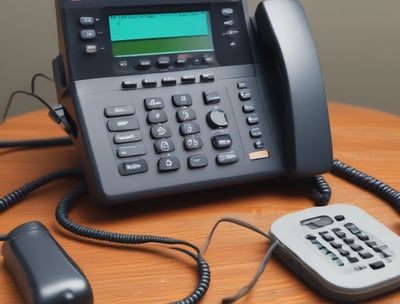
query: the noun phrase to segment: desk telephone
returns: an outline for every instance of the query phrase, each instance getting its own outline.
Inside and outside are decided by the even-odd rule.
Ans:
[[[59,103],[51,114],[66,130],[78,148],[91,196],[97,201],[110,204],[175,193],[202,189],[285,175],[307,177],[329,171],[332,163],[332,149],[326,99],[317,55],[302,7],[295,0],[267,0],[259,4],[253,17],[248,17],[247,0],[56,0],[56,5],[60,54],[53,62]]]

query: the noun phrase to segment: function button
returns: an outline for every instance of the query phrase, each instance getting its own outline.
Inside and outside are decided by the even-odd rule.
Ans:
[[[196,155],[188,157],[188,164],[189,168],[201,168],[207,166],[208,164],[207,156],[203,154],[198,154],[200,155]]]
[[[154,147],[157,154],[166,153],[173,151],[175,150],[174,144],[171,140],[167,139],[162,139],[160,140],[159,140],[154,143]]]
[[[216,158],[216,160],[217,164],[221,165],[225,165],[232,164],[238,162],[239,159],[237,155],[233,152],[229,152],[229,153],[218,154]]]
[[[166,112],[162,110],[152,110],[148,113],[147,117],[147,121],[151,124],[165,123],[168,119]]]
[[[222,128],[226,128],[228,125],[228,123],[226,115],[224,111],[218,109],[216,110],[211,111],[207,114],[206,118],[208,125],[213,129]]]
[[[200,132],[200,128],[198,124],[193,122],[185,122],[180,125],[180,132],[182,136],[190,135],[192,134],[196,134]]]
[[[326,231],[322,232],[319,233],[324,240],[328,242],[334,241],[334,237],[333,237]]]
[[[137,144],[139,145],[121,146],[117,148],[117,153],[118,157],[122,158],[127,157],[137,156],[146,154],[146,149],[144,145],[142,144]]]
[[[373,257],[374,255],[371,253],[367,251],[360,251],[359,254],[361,258],[365,259],[369,259]]]
[[[347,260],[351,263],[355,263],[359,261],[359,260],[358,258],[354,256],[349,255],[345,257],[347,258]]]
[[[317,239],[317,237],[315,235],[311,234],[306,234],[305,237],[306,239],[312,241]]]
[[[240,33],[238,32],[240,31],[233,29],[228,29],[227,31],[223,33],[223,36],[230,37],[228,38],[233,38]]]
[[[172,96],[172,100],[173,104],[177,107],[188,106],[192,105],[192,98],[190,94],[176,94]]]
[[[363,247],[360,245],[356,243],[354,243],[350,245],[350,248],[354,251],[359,251],[363,250]]]
[[[81,16],[83,17],[80,17],[79,21],[80,25],[85,26],[89,26],[93,25],[95,21],[93,17],[85,16]]]
[[[222,8],[221,11],[222,16],[229,17],[229,16],[233,15],[234,11],[233,8]]]
[[[264,143],[260,140],[258,140],[254,142],[254,148],[257,149],[263,149],[264,147]]]
[[[230,135],[228,134],[221,134],[223,135],[218,135],[214,136],[211,138],[212,144],[216,149],[222,149],[227,148],[232,146],[232,140]]]
[[[120,175],[124,176],[133,174],[142,173],[148,171],[148,167],[147,162],[143,159],[139,159],[141,160],[138,160],[126,162],[121,163],[118,168]]]
[[[195,81],[196,79],[194,75],[184,75],[182,76],[181,77],[181,83],[184,84],[190,84],[195,83]]]
[[[122,80],[121,87],[124,89],[136,89],[137,87],[137,83],[134,81],[128,80],[124,80],[123,82]]]
[[[107,124],[108,130],[112,132],[119,131],[123,131],[134,130],[139,129],[139,124],[137,120],[138,119],[131,117],[133,118],[127,118],[113,119],[108,121]]]
[[[159,57],[156,63],[158,67],[163,68],[165,68],[169,66],[170,64],[170,58],[167,56],[161,56],[163,57]]]
[[[184,148],[187,150],[193,150],[201,148],[203,145],[202,141],[200,137],[195,135],[191,135],[193,136],[186,136],[184,139]]]
[[[195,65],[201,65],[202,62],[200,58],[192,58],[192,64]]]
[[[345,216],[343,215],[337,215],[334,217],[336,221],[343,221],[345,218]]]
[[[110,117],[116,117],[121,116],[132,115],[135,113],[135,109],[133,105],[123,105],[119,106],[113,106],[105,108],[104,112],[105,116]]]
[[[333,228],[332,230],[336,236],[342,239],[343,238],[346,236],[346,233],[344,232],[339,228]]]
[[[177,118],[178,122],[182,122],[191,121],[196,119],[196,113],[191,109],[183,108],[185,109],[180,109],[177,113]]]
[[[144,78],[142,81],[142,86],[145,88],[152,88],[157,86],[157,81],[155,79],[151,78]]]
[[[250,125],[254,125],[259,123],[259,119],[258,115],[254,114],[252,115],[247,117],[246,120],[247,124]]]
[[[246,89],[247,87],[247,83],[245,82],[238,82],[237,84],[237,88],[240,89]]]
[[[200,81],[203,82],[211,82],[215,81],[215,77],[214,74],[210,73],[204,73],[200,75]]]
[[[242,90],[244,91],[240,91],[239,94],[239,99],[242,101],[250,100],[252,96],[251,95],[251,91],[249,90]]]
[[[87,44],[89,45],[85,45],[85,53],[88,54],[96,54],[97,52],[97,45],[93,44]]]
[[[185,66],[187,63],[187,59],[186,57],[182,58],[180,58],[178,57],[175,62],[175,65],[178,66]]]
[[[348,245],[353,244],[355,241],[356,240],[352,238],[348,238],[346,237],[342,240]]]
[[[373,269],[374,270],[375,270],[385,267],[385,264],[381,261],[377,261],[375,262],[374,262],[368,265]]]
[[[213,92],[207,93],[203,91],[202,93],[204,102],[206,105],[219,103],[221,99],[221,98],[218,92]]]
[[[80,32],[80,36],[82,40],[92,40],[92,39],[96,38],[96,34],[95,30],[91,29],[84,29],[86,30],[81,30]]]
[[[339,248],[337,249],[340,255],[342,256],[346,256],[350,255],[350,252],[349,251],[342,248]]]
[[[248,154],[249,159],[252,160],[256,160],[260,159],[269,158],[270,156],[269,150],[262,150],[258,151],[253,151]]]
[[[140,141],[142,140],[142,135],[140,131],[138,130],[132,130],[134,131],[129,131],[115,134],[114,137],[114,142],[117,144],[133,142]]]
[[[229,20],[227,20],[223,22],[224,26],[229,27],[234,25],[234,21],[231,19]]]
[[[358,234],[362,232],[355,224],[351,223],[346,223],[344,226],[353,234]]]
[[[258,138],[262,137],[262,132],[260,128],[257,127],[255,128],[250,129],[249,133],[251,138]]]
[[[358,239],[362,241],[367,241],[369,240],[369,236],[366,234],[362,232],[358,234],[357,235]]]
[[[336,249],[342,248],[342,243],[340,243],[335,241],[331,241],[333,242],[330,242],[331,246]]]
[[[180,164],[179,160],[175,157],[171,156],[167,157],[163,157],[159,159],[158,164],[158,171],[161,172],[172,171],[177,170],[180,168]]]
[[[172,77],[163,77],[161,81],[161,84],[164,86],[172,86],[176,85],[177,81],[176,78]]]
[[[156,125],[151,127],[150,131],[152,138],[157,139],[163,138],[167,138],[172,136],[171,130],[168,126],[160,125]]]
[[[138,68],[141,69],[146,69],[151,67],[152,63],[150,59],[140,59],[137,65]]]
[[[251,113],[255,111],[255,107],[253,103],[246,103],[248,104],[244,104],[242,107],[242,111],[245,113]]]
[[[149,111],[152,110],[160,109],[164,108],[164,103],[162,99],[163,98],[157,97],[152,97],[148,98],[145,98],[144,101],[145,109]]]
[[[205,55],[204,54],[203,59],[204,64],[210,65],[211,64],[215,63],[215,58],[213,56],[209,55]]]

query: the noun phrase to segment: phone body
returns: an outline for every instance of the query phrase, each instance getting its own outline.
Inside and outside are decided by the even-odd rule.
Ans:
[[[328,113],[322,77],[317,55],[304,12],[297,0],[269,0],[260,3],[254,16],[249,16],[246,0],[79,0],[55,0],[56,7],[60,55],[52,61],[59,103],[52,115],[61,123],[76,145],[93,200],[107,204],[126,202],[153,197],[284,176],[308,177],[329,171],[332,161],[332,149]]]
[[[362,301],[396,289],[400,287],[400,237],[363,210],[355,206],[344,204],[335,204],[325,207],[315,207],[292,213],[281,217],[272,224],[270,229],[271,241],[277,241],[278,245],[275,249],[275,255],[304,282],[320,294],[336,301],[347,302]]]

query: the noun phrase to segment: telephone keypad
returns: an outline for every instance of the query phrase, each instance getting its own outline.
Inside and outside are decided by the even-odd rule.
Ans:
[[[335,262],[336,265],[357,271],[369,267],[374,270],[385,267],[391,260],[392,253],[388,246],[369,235],[352,222],[344,223],[342,227],[335,227],[325,230],[326,226],[333,224],[333,222],[320,227],[307,226],[311,229],[324,229],[317,234],[311,233],[305,235],[305,239],[309,240],[316,248],[330,259]],[[337,223],[346,220],[341,216],[334,216]]]
[[[129,89],[129,83],[142,84],[140,96],[142,100],[142,108],[138,107],[140,100],[133,100],[131,105],[129,99],[124,97],[128,104],[104,108],[104,115],[117,160],[118,171],[122,176],[146,172],[151,170],[151,165],[155,166],[155,171],[164,172],[181,170],[182,164],[186,162],[186,169],[197,169],[209,166],[210,156],[216,166],[229,166],[239,161],[241,152],[237,153],[233,134],[228,134],[235,129],[235,124],[230,125],[229,120],[232,114],[231,110],[225,107],[235,107],[236,115],[241,113],[243,121],[237,123],[243,127],[249,126],[248,135],[249,160],[254,160],[269,157],[269,153],[258,154],[256,157],[249,154],[264,149],[262,125],[259,120],[254,98],[247,81],[238,81],[231,84],[237,91],[227,95],[224,87],[211,84],[215,79],[214,73],[200,73],[196,76],[189,74],[165,76],[157,78],[147,77],[140,79],[126,79],[121,87]],[[179,78],[181,86],[178,90],[164,88],[171,93],[165,94],[159,88],[168,86],[169,81],[172,87],[176,85]],[[180,90],[193,82],[200,87],[194,92],[192,87],[186,92]],[[158,88],[151,94],[146,94],[146,89],[154,86]],[[226,98],[233,98],[233,103],[226,103]],[[216,153],[208,155],[210,147]],[[154,163],[149,162],[152,156],[156,158]],[[124,96],[131,94],[127,89]],[[206,129],[202,130],[204,125]]]

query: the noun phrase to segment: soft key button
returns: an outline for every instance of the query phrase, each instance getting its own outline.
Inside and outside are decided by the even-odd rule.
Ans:
[[[120,106],[114,106],[105,108],[104,112],[107,117],[116,117],[121,116],[132,115],[135,113],[135,109],[133,105],[122,105]]]
[[[80,35],[81,39],[84,40],[91,40],[95,38],[96,38],[96,34],[95,30],[91,29],[84,29],[86,30],[81,30]]]
[[[121,163],[118,168],[119,169],[119,173],[124,176],[127,175],[135,174],[145,172],[148,170],[148,166],[146,161],[142,159],[133,161],[125,162]]]
[[[85,26],[89,26],[93,25],[95,21],[93,17],[85,16],[83,16],[79,18],[80,25]]]
[[[121,87],[124,89],[136,89],[137,87],[137,83],[135,81],[129,80],[124,80],[123,82],[122,80]]]

